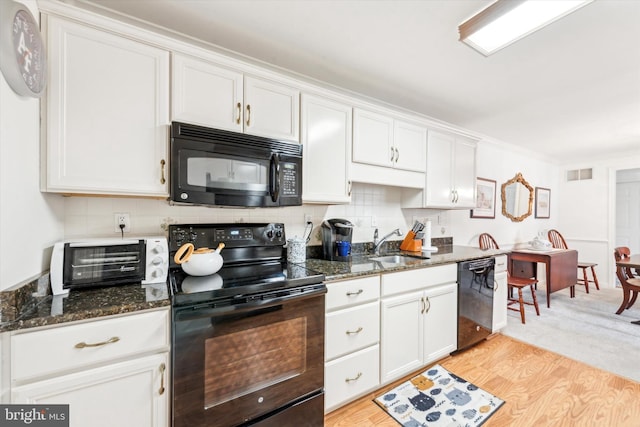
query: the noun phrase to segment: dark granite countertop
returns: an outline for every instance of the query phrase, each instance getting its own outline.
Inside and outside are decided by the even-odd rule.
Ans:
[[[3,311],[0,332],[6,332],[89,319],[118,314],[128,313],[165,306],[170,306],[171,302],[166,284],[142,286],[138,284],[108,287],[85,290],[74,290],[64,296],[54,296],[42,292],[42,283],[33,282],[14,291],[0,293],[0,307]],[[350,262],[330,261],[317,258],[309,258],[302,264],[291,264],[288,270],[292,277],[307,274],[306,269],[324,274],[327,281],[352,278],[371,275],[440,265],[504,254],[510,252],[505,250],[481,250],[475,247],[457,246],[441,246],[429,259],[413,258],[406,258],[402,264],[392,264],[374,261],[375,255],[355,255]],[[416,254],[393,251],[379,255],[407,254],[412,255]],[[296,266],[305,267],[298,272]]]
[[[117,314],[130,313],[170,305],[170,300],[167,285],[163,284],[145,285],[135,284],[83,290],[73,290],[67,295],[54,296],[49,294],[41,296],[32,295],[23,308],[16,313],[15,318],[7,318],[3,317],[0,323],[0,332],[4,332],[90,319]]]
[[[441,246],[437,252],[432,253],[428,259],[412,258],[405,259],[402,264],[393,264],[372,261],[373,255],[364,255],[354,256],[350,262],[332,261],[312,258],[305,260],[304,267],[324,274],[327,281],[352,278],[369,275],[429,267],[439,265],[506,254],[511,251],[505,250],[482,250],[476,247],[458,246]],[[407,252],[399,252],[382,253],[380,256],[399,254],[415,255]]]

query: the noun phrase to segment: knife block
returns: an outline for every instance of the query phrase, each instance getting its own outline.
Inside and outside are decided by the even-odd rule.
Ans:
[[[403,241],[400,246],[401,250],[413,252],[420,252],[422,247],[422,243],[423,243],[421,239],[415,239],[416,234],[412,231],[409,231],[405,237]]]

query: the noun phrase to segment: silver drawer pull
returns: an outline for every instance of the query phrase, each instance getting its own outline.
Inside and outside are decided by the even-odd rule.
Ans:
[[[350,382],[357,381],[362,375],[362,374],[360,371],[355,378],[347,378],[346,377],[345,382],[349,383]]]
[[[109,339],[109,340],[97,343],[89,344],[82,342],[76,344],[75,347],[76,348],[80,349],[88,347],[97,347],[106,345],[112,343],[118,342],[121,339],[118,337],[113,337]]]
[[[165,363],[161,363],[159,369],[161,377],[161,383],[160,388],[158,391],[160,395],[164,394],[165,390],[164,383],[164,376],[166,368],[166,367]]]
[[[359,327],[357,330],[353,331],[351,331],[347,330],[346,333],[348,335],[356,334],[360,333],[363,329],[363,327]]]
[[[344,382],[349,383],[353,381],[358,381],[362,375],[362,372],[358,372],[358,376],[357,374],[355,378],[345,378]]]
[[[364,290],[360,289],[356,292],[347,292],[346,295],[349,296],[355,296],[359,295],[363,293],[363,291]]]

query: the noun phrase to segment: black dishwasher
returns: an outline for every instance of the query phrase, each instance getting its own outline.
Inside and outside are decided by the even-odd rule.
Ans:
[[[496,286],[494,279],[495,258],[484,258],[458,263],[458,330],[457,351],[463,350],[475,344],[484,339],[492,333],[494,291]]]

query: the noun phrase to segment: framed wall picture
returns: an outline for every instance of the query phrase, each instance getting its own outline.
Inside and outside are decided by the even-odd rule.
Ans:
[[[550,218],[550,189],[537,187],[535,189],[535,218]]]
[[[495,218],[496,182],[497,181],[483,178],[476,178],[476,207],[470,211],[471,218]]]

